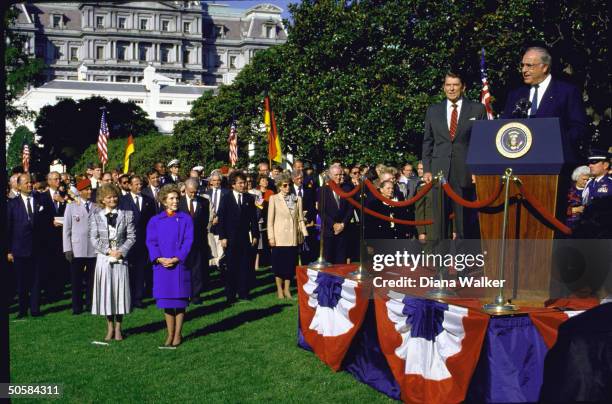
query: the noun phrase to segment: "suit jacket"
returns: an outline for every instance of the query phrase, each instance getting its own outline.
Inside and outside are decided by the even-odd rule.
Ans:
[[[208,243],[208,226],[210,214],[210,204],[208,200],[202,197],[196,196],[195,200],[197,203],[194,215],[192,218],[194,231],[193,241],[193,245],[198,247],[200,249]],[[179,202],[179,206],[178,210],[187,214],[190,215],[186,197],[182,196]]]
[[[135,247],[134,251],[144,248],[146,237],[146,230],[148,222],[156,213],[155,203],[151,198],[141,193],[142,200],[141,204],[141,208],[139,211],[134,201],[132,194],[130,194],[120,197],[119,208],[120,209],[132,212],[134,226],[136,234]]]
[[[302,198],[297,197],[297,206],[292,212],[288,207],[281,193],[271,196],[269,200],[267,220],[267,228],[268,240],[275,243],[278,246],[298,246],[299,232],[305,238],[308,234],[304,220]]]
[[[578,157],[576,153],[578,143],[584,138],[587,131],[588,123],[581,95],[578,89],[571,84],[552,78],[543,96],[536,112],[535,118],[542,118],[555,117],[559,118],[562,133],[564,137],[564,141],[571,146],[567,151],[566,158],[575,160]],[[529,99],[530,86],[524,85],[511,92],[508,96],[502,116],[505,120],[513,118],[512,113],[517,102],[522,98]]]
[[[32,204],[33,216],[32,221],[28,220],[27,210],[21,196],[9,200],[7,204],[7,228],[6,233],[8,237],[8,252],[17,257],[30,257],[36,254],[46,254],[48,247],[48,238],[53,227],[52,223],[54,214],[48,204],[41,200],[40,194],[32,193]]]
[[[233,192],[229,192],[221,199],[219,209],[217,213],[219,222],[217,227],[219,238],[228,240],[228,249],[250,245],[249,231],[252,238],[258,238],[260,237],[257,219],[255,200],[252,194],[242,193],[242,207],[239,208],[236,200],[234,197]]]
[[[458,119],[458,124],[454,140],[451,142],[447,119],[447,99],[428,108],[425,120],[425,129],[422,148],[422,159],[425,172],[430,172],[435,176],[439,171],[443,171],[444,175],[451,185],[465,187],[471,186],[471,173],[465,163],[470,140],[473,121],[486,118],[486,111],[483,105],[463,98],[461,109]]]
[[[334,197],[333,192],[329,186],[325,186],[321,188],[320,203],[321,208],[324,198],[324,210],[321,214],[325,231],[325,237],[329,237],[333,236],[333,223],[344,223],[345,229],[349,223],[353,214],[353,207],[344,199],[340,198],[338,206]]]
[[[302,188],[302,208],[304,212],[304,218],[307,223],[315,222],[317,214],[316,205],[316,190],[312,181],[307,184],[303,183]],[[290,194],[295,194],[295,188],[291,185],[290,190]]]
[[[41,193],[40,194],[42,202],[48,204],[52,208],[51,212],[53,212],[53,216],[63,216],[66,208],[66,202],[62,202],[58,204],[53,200],[52,194],[50,189],[46,191]]]
[[[78,200],[67,205],[64,215],[64,223],[62,228],[63,238],[63,252],[73,252],[74,257],[95,257],[96,253],[94,247],[89,239],[89,217],[99,212],[98,206],[90,202],[90,212],[86,211],[85,204]]]
[[[217,214],[215,211],[215,207],[214,205],[215,201],[213,201],[213,189],[211,188],[205,191],[205,195],[208,197],[213,214],[212,220]],[[216,203],[220,205],[220,201],[222,200],[224,196],[231,192],[229,189],[220,187],[219,189],[220,193],[218,197],[218,201]],[[213,234],[218,234],[218,225],[210,225],[210,232]],[[219,207],[216,208],[217,212]]]
[[[159,202],[157,201],[153,191],[150,186],[142,187],[141,194],[146,196],[153,200],[155,205],[155,210],[156,214],[162,212],[163,208]]]
[[[97,213],[89,216],[89,238],[97,254],[107,255],[110,249],[107,218],[105,209],[100,209]],[[116,222],[117,228],[117,249],[122,253],[123,257],[127,257],[130,250],[134,244],[136,239],[136,235],[134,225],[132,212],[119,209],[117,212],[117,218]]]

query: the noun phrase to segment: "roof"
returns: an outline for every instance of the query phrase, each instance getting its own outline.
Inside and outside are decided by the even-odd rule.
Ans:
[[[130,92],[146,92],[145,86],[141,84],[118,83],[85,81],[65,80],[53,80],[44,84],[39,88],[46,89],[82,90],[105,91]]]
[[[213,90],[213,87],[191,86],[162,86],[160,89],[160,93],[186,94],[195,94],[199,95],[203,94],[206,90]]]

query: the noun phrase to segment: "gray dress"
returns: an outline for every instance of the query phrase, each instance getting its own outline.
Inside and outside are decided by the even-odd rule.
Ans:
[[[116,210],[117,216],[115,226],[109,225],[106,215],[108,211],[104,209],[95,214],[90,216],[90,228],[89,237],[97,253],[97,258],[94,276],[92,307],[92,315],[119,315],[129,313],[131,309],[130,302],[130,290],[128,266],[126,258],[128,252],[135,242],[135,233],[131,211]],[[118,261],[107,254],[111,247],[120,250],[124,258]]]

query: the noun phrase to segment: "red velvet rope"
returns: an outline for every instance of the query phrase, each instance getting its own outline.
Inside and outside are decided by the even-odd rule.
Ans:
[[[389,217],[372,210],[364,206],[364,212],[370,215],[378,218],[385,221],[400,224],[412,226],[418,226],[434,224],[432,220],[412,221],[402,219],[392,218]],[[351,198],[347,198],[346,200],[357,209],[361,209],[360,204]]]
[[[547,211],[545,209],[541,204],[523,185],[520,181],[516,181],[517,186],[519,190],[526,200],[531,204],[534,209],[559,231],[566,235],[572,235],[572,230],[567,226],[561,222]]]
[[[431,182],[422,187],[423,188],[410,199],[402,201],[394,201],[383,196],[374,185],[370,181],[366,179],[365,183],[368,188],[376,198],[385,203],[391,206],[398,207],[404,207],[412,205],[423,197],[429,192],[433,185],[433,182]]]
[[[460,196],[454,192],[454,191],[448,183],[443,184],[443,188],[447,195],[454,201],[460,205],[467,208],[472,208],[477,209],[482,208],[488,206],[496,200],[502,191],[503,185],[503,181],[498,181],[495,191],[486,199],[482,201],[471,201],[464,199]]]
[[[357,194],[361,188],[361,184],[360,184],[356,186],[352,190],[348,192],[344,192],[334,181],[329,181],[328,180],[327,185],[331,187],[334,192],[344,199],[352,198],[353,196]]]

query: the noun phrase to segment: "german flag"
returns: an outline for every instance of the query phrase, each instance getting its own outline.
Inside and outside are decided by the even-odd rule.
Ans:
[[[133,138],[133,136],[129,134],[126,146],[124,161],[123,168],[123,173],[125,174],[129,172],[129,170],[130,156],[135,152],[135,148]]]
[[[268,140],[268,157],[270,161],[274,161],[280,163],[282,162],[281,148],[275,120],[273,112],[270,105],[270,100],[267,95],[264,99],[264,121],[266,128]]]

